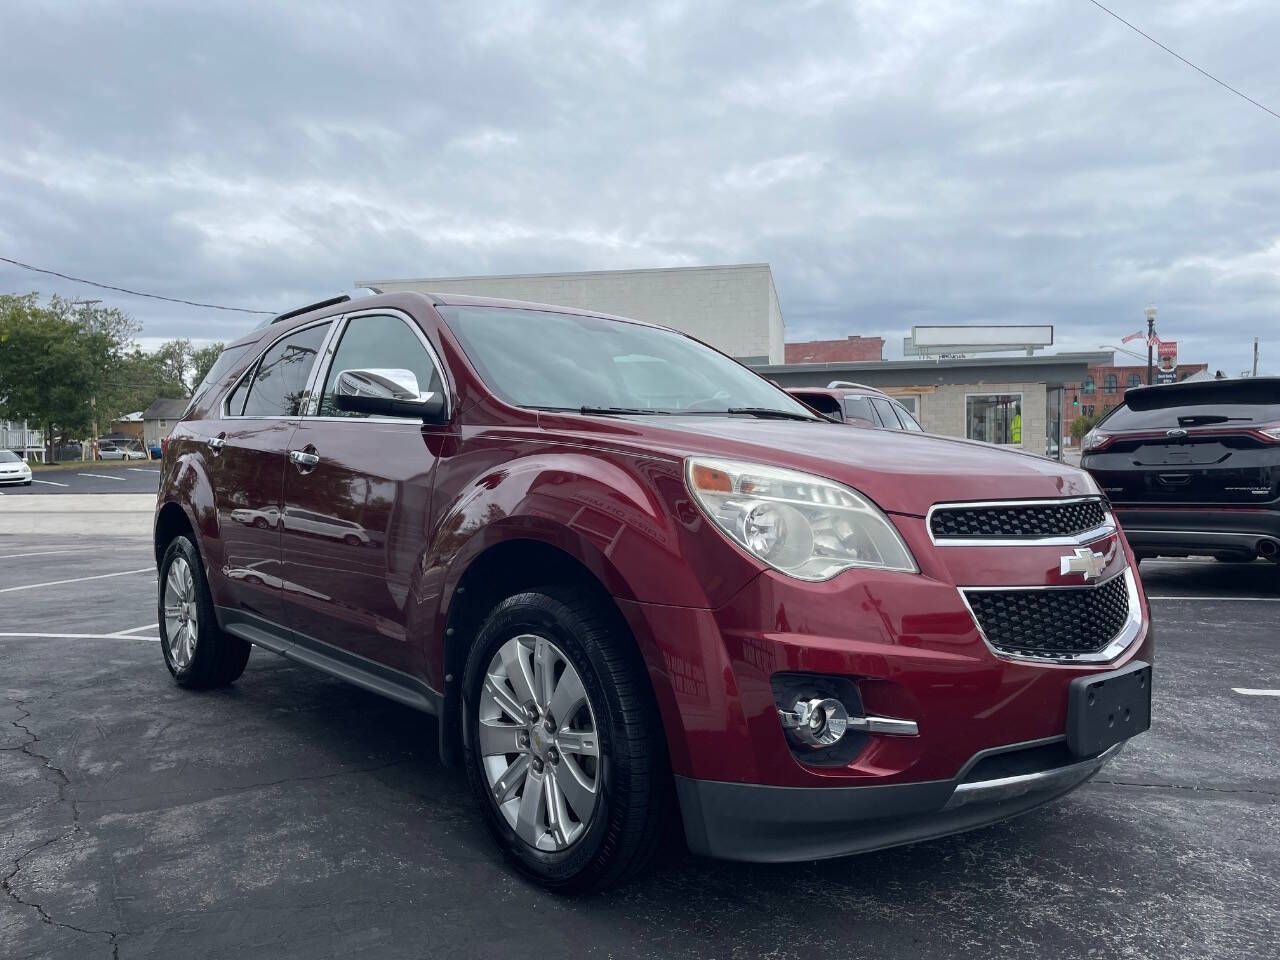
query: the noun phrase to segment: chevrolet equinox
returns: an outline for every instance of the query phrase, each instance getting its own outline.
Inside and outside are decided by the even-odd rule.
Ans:
[[[851,854],[967,830],[1025,812],[1082,784],[1150,721],[1152,633],[1134,558],[1104,496],[1087,473],[1038,457],[912,431],[854,431],[817,414],[731,358],[670,328],[568,308],[448,295],[360,293],[285,313],[225,350],[167,440],[154,527],[163,658],[178,685],[199,690],[236,681],[256,645],[436,716],[442,761],[463,764],[492,836],[518,869],[553,890],[595,889],[641,868],[667,824],[679,823],[693,852],[744,861],[789,861]]]

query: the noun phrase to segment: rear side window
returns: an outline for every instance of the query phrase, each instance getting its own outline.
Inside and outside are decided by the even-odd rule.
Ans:
[[[906,409],[895,401],[892,406],[903,429],[908,431],[917,432],[922,432],[922,427]]]
[[[1236,427],[1280,423],[1280,384],[1259,380],[1237,384],[1208,383],[1170,389],[1158,388],[1133,392],[1104,419],[1105,429],[1115,431],[1162,430],[1220,425]]]
[[[880,422],[886,427],[892,429],[901,429],[901,426],[893,409],[893,405],[889,401],[879,398],[870,398],[873,405],[876,411],[879,415]]]
[[[280,340],[263,355],[251,377],[245,379],[249,384],[243,406],[238,412],[237,407],[239,389],[229,402],[229,410],[233,415],[294,417],[300,414],[308,379],[331,324],[325,323],[306,328]]]
[[[233,367],[243,356],[249,345],[245,345],[224,349],[208,372],[193,391],[192,398],[183,414],[184,418],[211,387],[222,380]]]
[[[878,420],[874,412],[869,399],[865,397],[845,397],[844,404],[846,416],[851,419],[856,418],[868,421],[873,424],[877,424]]]

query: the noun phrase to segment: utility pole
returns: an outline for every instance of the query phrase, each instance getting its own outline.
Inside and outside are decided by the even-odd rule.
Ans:
[[[1258,374],[1259,337],[1255,336],[1253,342],[1253,353],[1252,376],[1256,378]]]
[[[1153,377],[1153,354],[1154,326],[1157,313],[1157,308],[1154,306],[1147,306],[1144,311],[1147,322],[1147,378],[1146,382],[1148,386],[1154,382]]]
[[[80,300],[71,302],[73,306],[79,306],[83,308],[82,319],[88,331],[91,335],[95,332],[94,327],[94,316],[91,308],[102,302],[99,298],[90,300]],[[96,390],[91,393],[90,399],[91,411],[91,427],[92,433],[88,445],[96,461],[96,448],[99,431],[96,410]],[[82,463],[85,458],[85,451],[82,446]]]

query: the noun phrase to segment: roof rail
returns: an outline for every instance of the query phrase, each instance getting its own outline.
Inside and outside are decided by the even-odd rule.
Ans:
[[[335,296],[290,310],[277,315],[262,325],[264,327],[316,310],[346,302],[379,294],[382,291],[372,287],[359,287],[350,289]]]
[[[838,380],[834,380],[827,385],[827,389],[844,388],[865,389],[878,390],[878,389],[865,384],[850,381]]]

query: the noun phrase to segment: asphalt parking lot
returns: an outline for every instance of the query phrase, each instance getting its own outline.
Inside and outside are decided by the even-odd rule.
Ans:
[[[111,465],[106,467],[99,463],[87,462],[83,464],[34,472],[31,486],[8,484],[0,485],[0,496],[46,495],[51,494],[154,493],[158,485],[160,473],[159,462],[138,461],[126,466]]]
[[[432,720],[257,649],[243,678],[228,690],[195,695],[172,685],[156,642],[155,575],[144,523],[123,528],[89,515],[83,533],[0,534],[0,957],[481,957],[538,956],[661,957],[1274,957],[1280,934],[1280,699],[1280,629],[1280,567],[1149,561],[1142,569],[1159,637],[1154,727],[1087,786],[1049,808],[970,834],[840,861],[764,867],[701,861],[673,846],[648,875],[624,889],[573,900],[548,895],[509,873],[485,835],[460,771],[438,766]]]

